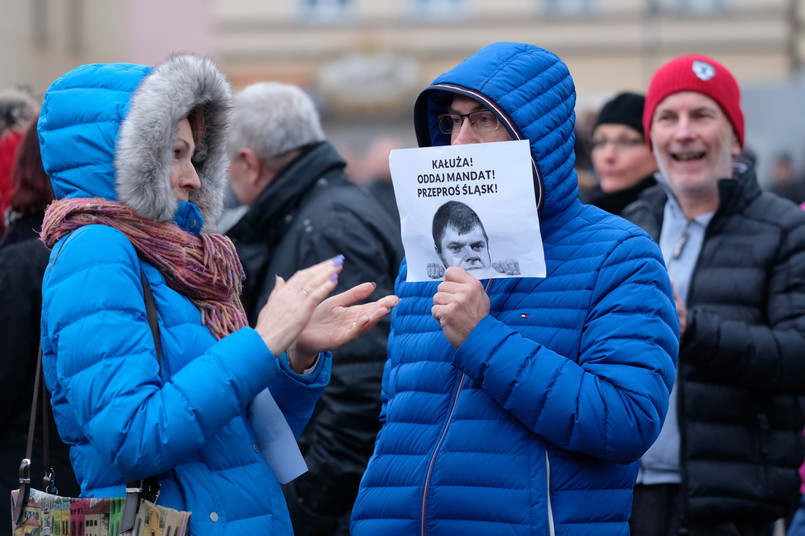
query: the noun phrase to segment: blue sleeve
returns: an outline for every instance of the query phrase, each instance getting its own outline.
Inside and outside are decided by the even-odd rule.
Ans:
[[[528,428],[551,443],[568,450],[619,463],[629,463],[639,458],[658,436],[668,408],[669,394],[675,378],[675,366],[678,350],[678,320],[668,275],[656,246],[647,237],[639,236],[618,244],[600,268],[583,330],[578,357],[561,355],[548,347],[526,337],[489,315],[476,326],[454,356],[454,364],[480,384],[500,405]]]
[[[270,386],[272,396],[283,413],[297,440],[310,418],[314,408],[330,379],[332,367],[332,356],[330,352],[324,352],[320,356],[316,367],[309,376],[305,376],[298,374],[292,370],[288,361],[287,354],[280,355],[279,362],[282,373]]]
[[[164,348],[206,348],[185,364],[165,383],[160,375],[153,339],[146,316],[140,274],[140,262],[131,243],[119,231],[103,226],[86,226],[74,232],[55,245],[43,284],[42,341],[47,382],[55,400],[67,404],[69,411],[60,411],[60,430],[74,426],[87,438],[102,459],[116,468],[129,480],[161,473],[187,458],[232,419],[241,414],[251,399],[280,376],[280,367],[256,331],[245,327],[217,342],[201,324],[182,332],[193,334],[183,341],[168,341],[174,334],[162,330]],[[172,356],[163,353],[163,365],[168,366]]]

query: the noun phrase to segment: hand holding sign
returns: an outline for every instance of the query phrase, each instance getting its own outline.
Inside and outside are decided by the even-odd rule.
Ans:
[[[449,342],[456,348],[462,344],[472,330],[490,312],[490,301],[480,281],[461,268],[451,267],[446,269],[443,282],[439,284],[438,290],[433,299],[432,315],[440,324]]]
[[[446,268],[459,267],[478,279],[505,277],[545,277],[545,265],[535,198],[531,155],[528,142],[523,140],[502,142],[395,150],[391,152],[389,161],[401,222],[402,237],[408,264],[407,281],[426,281],[444,278]]]

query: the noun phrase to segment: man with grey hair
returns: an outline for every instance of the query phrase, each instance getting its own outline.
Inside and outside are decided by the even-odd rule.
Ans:
[[[229,170],[231,187],[239,201],[250,208],[227,233],[235,244],[246,273],[242,300],[252,325],[274,284],[276,275],[287,277],[302,267],[342,253],[346,259],[336,292],[363,281],[373,281],[377,288],[369,301],[393,292],[393,284],[403,255],[398,229],[372,195],[348,180],[345,161],[325,138],[315,106],[309,96],[297,86],[262,81],[249,86],[236,96],[233,133],[230,139],[231,166]],[[349,514],[379,428],[380,388],[390,322],[387,317],[368,333],[333,353],[333,376],[299,442],[310,471],[286,485],[285,492],[296,535],[348,533]]]

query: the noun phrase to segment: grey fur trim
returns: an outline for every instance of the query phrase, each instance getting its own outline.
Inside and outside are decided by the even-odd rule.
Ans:
[[[190,193],[189,201],[198,206],[204,219],[204,231],[213,231],[223,210],[223,201],[227,178],[228,158],[226,148],[231,122],[232,97],[229,84],[218,68],[210,59],[189,55],[174,55],[158,66],[145,77],[133,95],[129,111],[120,128],[115,157],[116,179],[116,192],[120,201],[143,217],[157,221],[169,221],[174,217],[178,204],[170,185],[170,163],[172,159],[172,146],[178,122],[197,106],[202,106],[206,129],[192,158],[202,187]]]

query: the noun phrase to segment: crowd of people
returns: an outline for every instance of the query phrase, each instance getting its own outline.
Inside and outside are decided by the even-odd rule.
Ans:
[[[805,445],[805,217],[792,185],[775,193],[762,190],[747,150],[739,83],[715,58],[692,53],[659,66],[646,88],[624,88],[603,104],[592,125],[588,152],[576,136],[576,90],[568,67],[556,54],[533,44],[501,42],[484,47],[425,87],[414,104],[412,128],[420,148],[526,140],[547,275],[522,278],[515,259],[492,259],[484,226],[471,207],[449,200],[432,220],[433,245],[441,261],[428,281],[409,281],[388,167],[388,139],[369,188],[349,178],[346,160],[326,137],[313,101],[300,87],[265,80],[234,93],[215,62],[189,54],[173,55],[154,67],[124,63],[80,65],[52,83],[40,104],[19,91],[0,92],[0,205],[6,206],[0,250],[0,286],[5,314],[0,342],[5,402],[2,416],[3,490],[17,489],[38,355],[52,404],[51,464],[61,496],[124,497],[129,481],[153,477],[159,482],[158,504],[191,512],[190,535],[276,534],[281,535],[471,534],[769,536],[776,520],[786,519],[790,536],[805,536],[805,502],[798,512]],[[274,448],[301,453],[307,470],[290,480],[274,469]],[[272,417],[257,400],[270,400],[291,440],[265,443],[259,432]],[[583,192],[577,166],[587,158],[596,186]],[[153,332],[143,299],[151,289],[158,324]],[[429,237],[432,218],[421,218]]]

